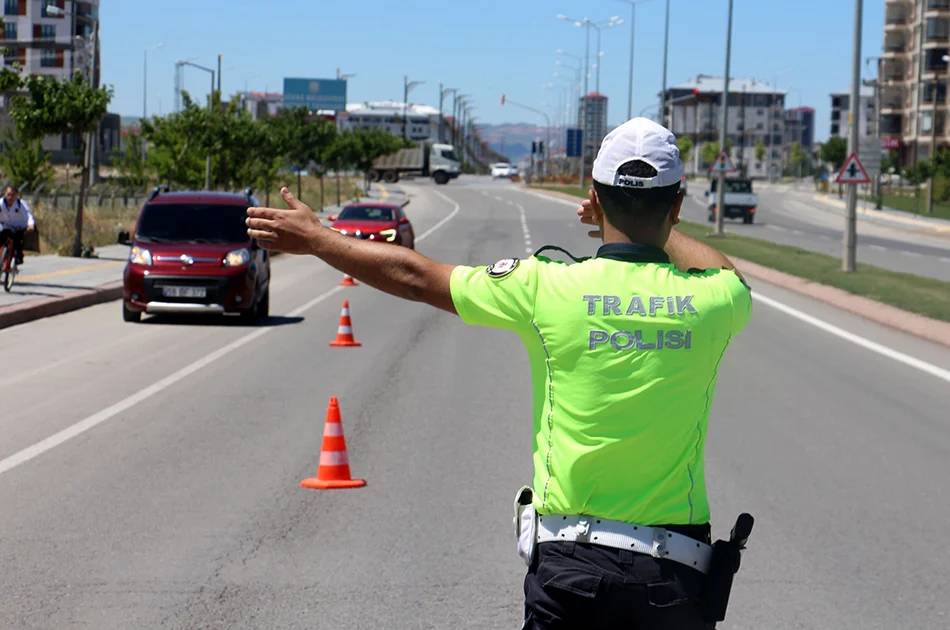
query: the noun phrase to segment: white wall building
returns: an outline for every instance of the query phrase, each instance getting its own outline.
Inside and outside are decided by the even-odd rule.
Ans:
[[[366,128],[381,128],[397,136],[402,136],[404,125],[407,138],[413,141],[422,141],[427,140],[438,141],[439,114],[438,109],[427,105],[417,104],[408,104],[392,101],[377,101],[375,102],[352,103],[347,105],[347,112],[339,114],[339,124],[341,129]]]

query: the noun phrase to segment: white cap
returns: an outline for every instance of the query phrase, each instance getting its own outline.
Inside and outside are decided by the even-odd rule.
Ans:
[[[605,185],[632,188],[647,188],[671,186],[680,182],[684,171],[674,134],[669,130],[647,118],[637,117],[612,130],[604,139],[593,165],[593,180]],[[643,161],[657,170],[657,176],[645,178],[618,174],[618,170],[622,165],[635,160]]]

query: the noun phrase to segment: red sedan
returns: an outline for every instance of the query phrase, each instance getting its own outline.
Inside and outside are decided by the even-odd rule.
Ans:
[[[393,243],[414,249],[414,233],[411,222],[405,214],[403,206],[397,204],[374,201],[367,202],[355,202],[344,207],[338,216],[331,218],[331,227],[342,234],[365,240]]]

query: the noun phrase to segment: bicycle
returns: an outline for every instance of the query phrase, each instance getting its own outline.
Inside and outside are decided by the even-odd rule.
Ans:
[[[12,234],[8,231],[5,239],[0,246],[0,274],[5,292],[10,292],[13,286],[18,270],[18,266],[16,261],[15,250]]]

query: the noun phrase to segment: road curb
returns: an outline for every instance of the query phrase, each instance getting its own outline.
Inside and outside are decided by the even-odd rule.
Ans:
[[[44,298],[26,301],[6,307],[0,308],[0,329],[24,323],[38,319],[61,314],[98,304],[115,300],[122,298],[123,282],[119,280],[91,289],[85,289],[70,292],[58,297]]]
[[[882,325],[897,329],[935,343],[950,347],[950,323],[930,318],[841,290],[835,287],[817,283],[730,255],[730,259],[743,274],[818,300]]]

